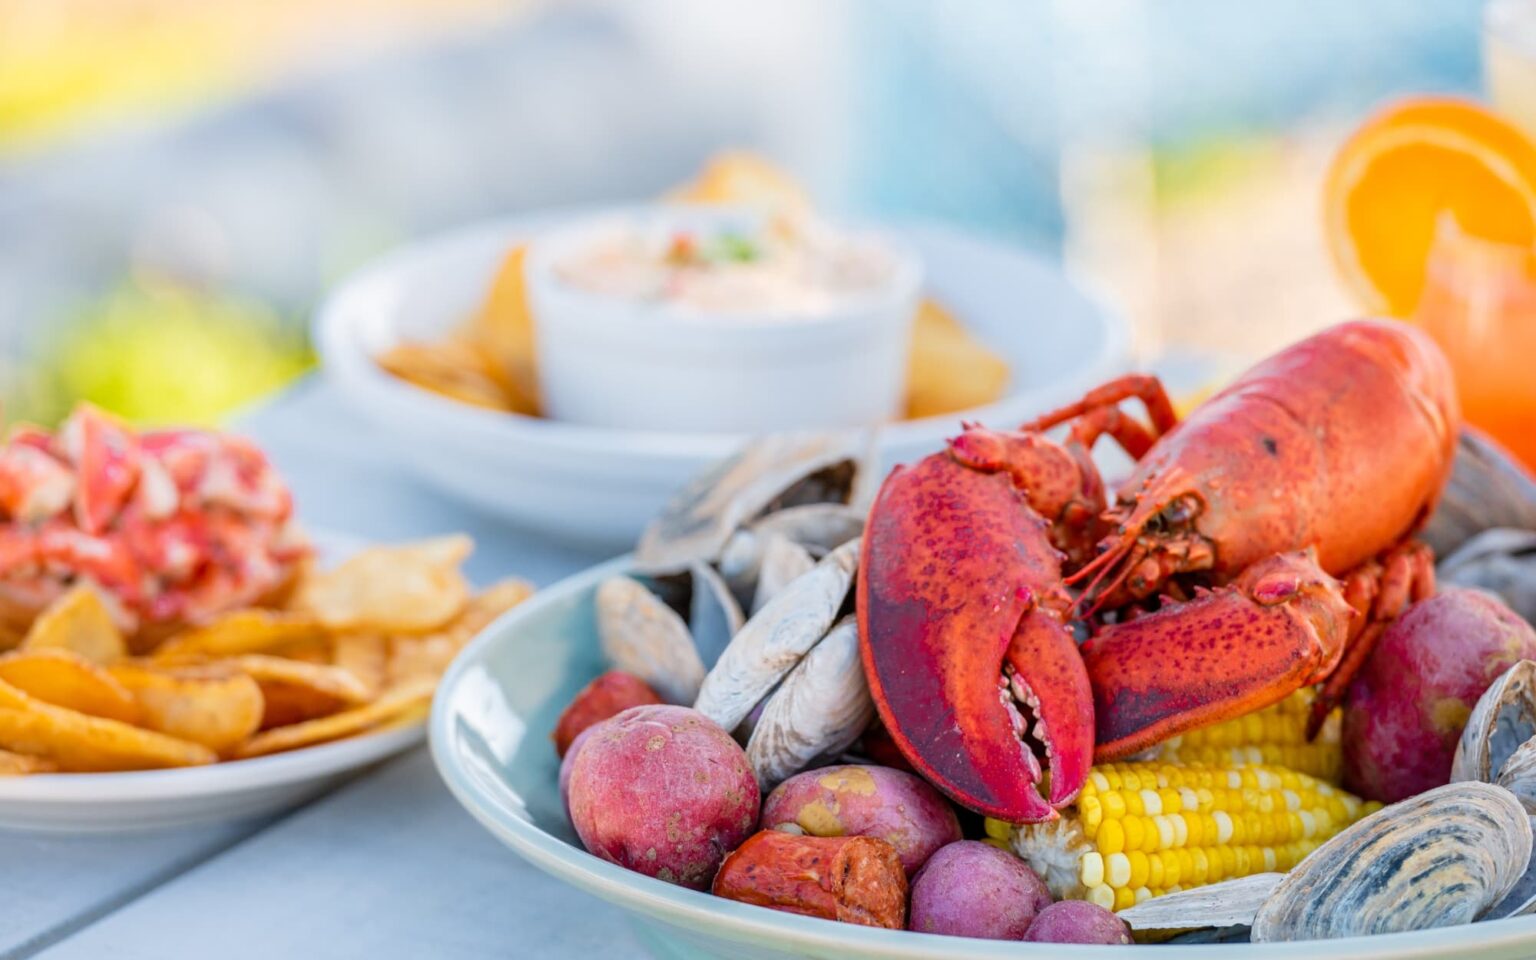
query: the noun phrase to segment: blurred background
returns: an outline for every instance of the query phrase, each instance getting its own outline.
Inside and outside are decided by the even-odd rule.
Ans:
[[[1250,358],[1352,311],[1326,258],[1318,212],[1323,172],[1337,144],[1372,105],[1403,91],[1475,92],[1480,85],[1478,0],[970,0],[854,0],[555,2],[466,0],[0,0],[0,397],[4,417],[54,422],[81,396],[139,420],[213,420],[301,375],[313,363],[305,332],[318,297],[344,272],[402,240],[478,218],[565,204],[651,196],[691,175],[708,153],[727,144],[760,150],[802,178],[827,209],[862,218],[940,220],[1056,255],[1134,321],[1139,357]]]

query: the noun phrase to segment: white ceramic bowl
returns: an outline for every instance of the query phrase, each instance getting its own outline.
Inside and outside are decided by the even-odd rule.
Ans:
[[[885,237],[843,232],[838,243],[857,246],[885,268],[883,282],[866,290],[850,291],[817,309],[795,312],[740,308],[724,312],[661,300],[646,300],[586,290],[565,275],[571,264],[600,246],[627,238],[669,236],[681,232],[705,238],[729,231],[750,236],[761,230],[760,217],[730,207],[653,205],[573,223],[536,239],[526,261],[527,285],[536,331],[541,397],[549,417],[566,423],[618,429],[658,429],[701,432],[863,427],[893,420],[900,412],[904,396],[907,349],[921,285],[921,261]]]
[[[626,549],[672,493],[703,468],[733,452],[747,437],[733,433],[686,433],[595,428],[474,408],[421,390],[380,370],[373,358],[402,338],[438,337],[478,310],[509,247],[593,211],[584,210],[490,223],[414,243],[357,272],[336,289],[317,315],[315,337],[327,376],[353,411],[377,426],[403,465],[444,490],[488,512],[565,540],[608,550]],[[999,402],[964,413],[964,418],[1007,426],[1071,399],[1126,368],[1129,342],[1126,324],[1071,283],[1054,264],[1024,251],[941,228],[892,228],[889,233],[923,260],[926,293],[938,299],[1011,365],[1015,379]],[[957,431],[961,414],[894,423],[881,429],[882,470],[938,450],[944,438]]]
[[[1144,949],[1151,960],[1509,960],[1536,956],[1536,917],[1529,916],[1419,932],[1324,941],[1251,945],[1071,946],[980,940],[876,929],[788,914],[714,897],[626,870],[584,852],[564,811],[557,784],[559,764],[549,736],[564,706],[581,687],[606,668],[596,636],[592,597],[605,578],[633,571],[627,556],[590,569],[544,590],[502,617],[461,652],[441,682],[430,722],[431,749],[439,770],[453,794],[489,832],[535,866],[630,913],[643,942],[658,956],[672,960],[784,960],[798,958],[850,960],[1134,960]]]

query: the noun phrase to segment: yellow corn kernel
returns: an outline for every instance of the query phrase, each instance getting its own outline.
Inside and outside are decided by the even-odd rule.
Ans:
[[[1272,765],[1202,764],[1153,760],[1095,766],[1075,808],[1053,823],[1006,827],[1013,851],[1032,864],[1058,897],[1086,898],[1117,910],[1150,897],[1259,872],[1289,869],[1311,850],[1375,806],[1312,777]],[[997,822],[987,822],[989,839],[1002,832]]]

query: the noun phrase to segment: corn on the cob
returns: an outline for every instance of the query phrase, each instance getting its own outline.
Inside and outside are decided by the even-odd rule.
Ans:
[[[1336,785],[1342,783],[1343,763],[1340,736],[1340,711],[1332,713],[1314,741],[1309,743],[1305,736],[1305,728],[1315,693],[1311,688],[1303,688],[1275,705],[1252,713],[1177,736],[1157,746],[1143,758],[1180,763],[1251,764],[1274,764],[1316,777]]]
[[[1016,826],[988,819],[988,838],[1027,860],[1058,898],[1086,899],[1117,911],[1149,897],[1253,873],[1288,870],[1318,845],[1380,804],[1369,803],[1315,778],[1273,765],[1191,764],[1145,761],[1095,766],[1074,807],[1054,822]]]

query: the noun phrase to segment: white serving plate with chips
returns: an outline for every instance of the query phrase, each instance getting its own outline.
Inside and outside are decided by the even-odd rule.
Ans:
[[[747,438],[741,434],[664,432],[583,426],[475,407],[449,400],[395,378],[379,368],[373,358],[403,339],[438,339],[478,311],[508,250],[593,209],[584,209],[490,222],[411,244],[354,274],[335,290],[316,317],[314,336],[327,375],[351,410],[378,427],[406,466],[428,482],[490,513],[559,539],[614,551],[627,548],[675,490],[709,466],[733,453]],[[1074,284],[1054,262],[1015,247],[939,227],[892,227],[885,231],[923,262],[926,292],[1011,365],[1013,380],[999,402],[960,413],[889,424],[879,430],[881,471],[938,450],[963,419],[1010,427],[1072,399],[1127,368],[1130,337],[1125,321]]]
[[[425,718],[407,724],[271,755],[201,766],[124,772],[56,773],[0,777],[0,829],[40,832],[114,834],[254,818],[292,808],[324,792],[370,766],[419,744],[425,739]],[[310,530],[322,564],[332,567],[370,544],[356,537],[331,531]]]

